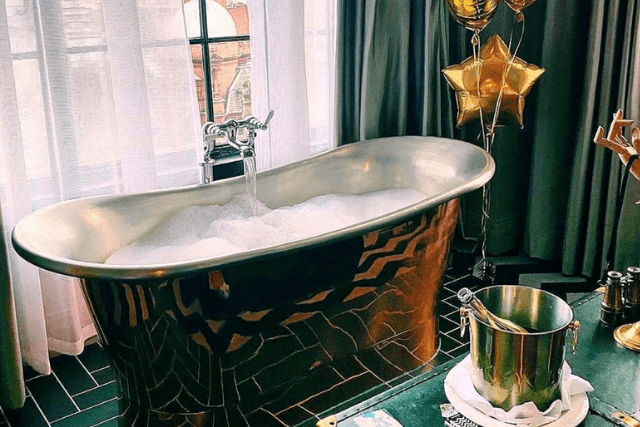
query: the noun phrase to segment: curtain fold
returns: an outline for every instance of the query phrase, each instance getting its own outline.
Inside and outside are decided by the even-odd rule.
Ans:
[[[444,1],[407,0],[394,2],[394,13],[387,10],[388,2],[372,0],[340,2],[338,17],[338,37],[341,42],[338,49],[337,127],[339,144],[377,137],[411,134],[453,137],[481,145],[477,137],[481,131],[474,125],[455,129],[455,97],[440,73],[443,68],[462,61],[471,55],[471,33],[452,21]],[[498,128],[493,154],[497,164],[496,176],[492,182],[494,189],[491,195],[491,219],[489,223],[488,246],[491,253],[502,253],[512,249],[521,243],[522,238],[518,231],[524,225],[527,201],[520,196],[527,193],[532,134],[530,116],[535,110],[535,89],[527,100],[524,132],[513,128]],[[465,234],[478,237],[480,230],[481,192],[474,192],[463,200]],[[488,28],[482,33],[484,41],[491,33],[498,32],[507,41],[514,15],[505,7],[501,7]],[[539,57],[539,39],[526,37],[519,52],[527,59]],[[544,12],[539,7],[532,9],[529,14],[536,22]],[[541,31],[538,23],[530,31]]]
[[[19,343],[17,322],[15,310],[13,286],[11,281],[10,268],[4,231],[0,236],[0,382],[3,386],[0,395],[0,407],[7,408],[14,408],[21,407],[24,403],[26,398],[23,375],[21,355]],[[4,230],[1,211],[0,205],[0,230]]]
[[[640,266],[640,239],[634,238],[637,234],[640,222],[640,208],[633,203],[640,200],[640,181],[629,179],[618,232],[615,267],[621,271],[628,266]],[[636,125],[640,125],[640,41],[637,36],[628,47],[630,52],[628,66],[630,73],[628,78],[627,106],[626,114],[636,120]],[[626,33],[630,34],[633,30],[637,34],[640,23],[640,2],[636,2],[629,6],[629,11],[637,20],[627,19]]]
[[[527,218],[524,248],[530,256],[547,260],[559,259],[562,251],[570,185],[570,174],[566,172],[573,159],[578,128],[578,114],[569,114],[579,110],[582,104],[581,92],[585,63],[585,50],[584,35],[589,19],[589,9],[583,0],[570,0],[566,1],[546,0],[546,16],[554,18],[547,20],[542,38],[542,53],[540,62],[547,70],[539,82],[538,103],[534,125],[536,132],[533,147]]]
[[[442,136],[453,136],[453,110],[442,106],[451,106],[451,99],[448,94],[446,84],[439,73],[449,60],[449,21],[444,1],[430,2],[407,0],[392,2],[372,0],[357,0],[339,3],[338,8],[337,92],[336,123],[339,144],[343,144],[377,137],[413,134],[438,134]]]
[[[595,146],[592,139],[598,125],[608,126],[613,113],[620,107],[640,126],[640,56],[638,42],[639,0],[547,0],[534,3],[525,10],[527,29],[517,57],[545,68],[546,72],[526,99],[523,130],[507,127],[497,129],[492,154],[496,162],[496,172],[491,185],[491,205],[487,239],[489,254],[496,255],[523,251],[528,255],[555,263],[567,274],[599,276],[612,227],[615,198],[620,179],[620,161],[605,149]],[[337,125],[339,143],[346,143],[379,136],[414,134],[456,137],[479,145],[477,124],[454,130],[455,104],[452,91],[442,84],[441,69],[470,57],[470,33],[451,20],[444,1],[408,0],[396,2],[396,11],[390,13],[378,0],[360,0],[341,4],[338,17],[338,37],[342,42],[338,51],[338,88]],[[639,197],[640,183],[630,180],[620,225],[616,254],[616,268],[640,264],[640,242],[633,237],[640,224],[640,209],[631,203]],[[477,192],[464,197],[464,222],[468,236],[480,235],[481,197]],[[507,42],[514,21],[512,11],[503,4],[482,34],[483,41],[496,32]]]
[[[612,230],[616,196],[619,186],[621,171],[621,161],[605,148],[597,146],[591,141],[599,124],[607,129],[617,108],[625,108],[625,117],[633,119],[639,125],[638,106],[632,104],[632,94],[640,91],[637,78],[637,43],[638,9],[639,1],[622,1],[614,0],[609,2],[593,2],[591,9],[586,75],[582,92],[578,127],[570,186],[562,262],[563,273],[572,274],[582,274],[590,277],[599,276],[603,267]],[[640,260],[634,235],[637,231],[640,218],[629,200],[637,195],[638,183],[632,183],[628,189],[620,227],[621,233],[616,254],[616,268],[621,269],[629,265],[636,265]]]
[[[0,1],[0,170],[0,203],[4,225],[0,261],[8,259],[0,281],[0,317],[0,382],[12,387],[0,387],[0,405],[19,406],[24,398],[20,359],[42,374],[50,373],[49,352],[79,354],[86,340],[95,332],[76,279],[42,271],[22,260],[9,245],[10,232],[19,220],[32,211],[60,201],[90,196],[133,192],[195,184],[199,182],[198,164],[201,147],[200,123],[192,63],[181,2],[123,2],[116,0],[81,2],[66,0],[42,0],[19,2]]]
[[[7,261],[5,278],[6,282],[1,284],[8,295],[13,295],[13,301],[4,301],[6,311],[3,315],[11,326],[12,304],[17,322],[17,328],[10,327],[0,336],[3,348],[3,354],[11,354],[10,349],[19,343],[21,356],[36,369],[44,373],[50,373],[43,309],[37,309],[42,307],[42,298],[39,287],[38,271],[17,256],[10,246],[10,233],[17,220],[30,212],[30,198],[28,186],[24,184],[28,181],[25,157],[24,133],[29,133],[30,129],[23,129],[20,120],[20,99],[17,83],[17,73],[20,69],[13,66],[13,41],[10,37],[11,29],[8,11],[4,0],[0,0],[0,100],[0,136],[3,149],[0,153],[0,179],[2,183],[0,195],[0,208],[3,218],[3,245],[0,245],[0,256]],[[15,379],[20,375],[22,366],[10,358],[2,361],[6,372]],[[15,389],[13,383],[9,390],[0,389],[0,401],[15,404]],[[19,185],[4,185],[9,182],[21,183]]]
[[[335,0],[248,0],[252,56],[251,80],[252,84],[252,112],[262,122],[270,110],[274,110],[275,114],[267,132],[259,132],[256,141],[257,164],[259,171],[287,164],[331,148],[335,145],[333,88],[335,60]]]
[[[146,191],[198,183],[202,141],[192,59],[181,1],[139,1],[101,0],[84,3],[70,0],[36,0],[32,2],[0,2],[0,202],[6,243],[15,224],[31,211],[65,200],[100,195]],[[283,165],[330,148],[335,144],[334,104],[336,0],[249,0],[251,33],[253,113],[262,121],[271,108],[276,114],[268,130],[257,138],[258,165],[262,169]],[[50,372],[48,352],[75,354],[81,352],[86,338],[95,334],[76,279],[42,271],[23,261],[9,245],[0,245],[0,261],[8,259],[7,277],[0,277],[0,319],[0,378],[16,385],[10,389],[0,387],[0,405],[19,406],[24,399],[20,359],[45,375]]]

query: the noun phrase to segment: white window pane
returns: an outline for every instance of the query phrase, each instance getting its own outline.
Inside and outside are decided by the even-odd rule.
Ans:
[[[206,100],[206,88],[204,82],[202,54],[202,47],[199,45],[191,45],[191,54],[193,63],[195,84],[196,88],[199,111],[201,123],[205,123],[207,121]]]
[[[67,47],[72,48],[94,46],[101,46],[105,44],[106,40],[102,9],[102,2],[99,0],[62,0],[61,3],[64,35],[67,43]]]
[[[140,25],[140,32],[142,43],[146,43],[171,40],[182,41],[185,39],[184,15],[183,15],[182,6],[178,0],[138,0],[138,6],[139,10],[138,17]]]
[[[249,35],[249,21],[246,1],[230,0],[206,0],[207,29],[208,38],[242,35]],[[191,38],[201,38],[200,19],[200,0],[187,0],[184,5],[184,11],[188,37]]]
[[[68,59],[70,78],[72,108],[74,112],[74,122],[77,156],[79,166],[96,165],[114,161],[120,157],[117,131],[115,127],[117,122],[115,116],[108,56],[107,52],[89,52],[85,53],[69,55]]]
[[[186,150],[191,151],[195,150],[195,143],[193,139],[193,106],[191,102],[192,86],[191,80],[193,76],[184,72],[182,67],[176,69],[175,64],[183,64],[189,62],[188,51],[182,46],[168,46],[145,49],[144,55],[147,89],[153,132],[153,143],[156,154]],[[195,153],[192,161],[196,162]],[[163,173],[160,167],[157,172]]]
[[[19,112],[23,146],[25,154],[25,163],[28,179],[44,177],[51,175],[50,160],[50,154],[48,144],[49,136],[47,132],[44,112],[40,74],[37,59],[19,60],[13,62],[16,85],[16,89]]]
[[[229,119],[240,119],[251,115],[251,84],[250,80],[251,70],[250,41],[241,41],[239,42],[213,43],[209,44],[211,68],[214,111],[214,121],[219,122]]]
[[[35,34],[33,18],[33,11],[32,2],[28,0],[6,0],[6,7],[11,46],[12,53],[17,53],[32,52],[36,50],[35,43]]]
[[[333,110],[332,81],[331,71],[333,67],[331,54],[332,50],[332,29],[331,2],[323,1],[306,0],[304,21],[305,34],[305,63],[307,82],[307,93],[309,104],[309,125],[311,152],[314,154],[331,148],[330,127],[332,126],[330,118]]]

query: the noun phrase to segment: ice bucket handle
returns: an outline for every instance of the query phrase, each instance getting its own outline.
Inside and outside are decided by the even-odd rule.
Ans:
[[[575,354],[578,343],[578,339],[580,326],[580,322],[577,320],[573,320],[573,321],[569,323],[568,328],[572,333],[573,334],[572,345],[572,354]]]
[[[460,336],[463,337],[466,331],[467,326],[468,326],[470,310],[466,307],[461,307],[460,310]]]

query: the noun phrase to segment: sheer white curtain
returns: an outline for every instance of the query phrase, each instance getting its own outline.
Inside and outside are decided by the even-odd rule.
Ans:
[[[0,201],[6,243],[16,222],[33,210],[61,201],[89,196],[150,190],[199,183],[198,160],[201,150],[199,116],[189,47],[185,32],[181,0],[144,0],[132,1],[110,0],[0,0],[0,179]],[[24,261],[7,245],[0,245],[0,251],[8,251],[22,359],[41,373],[50,372],[48,351],[71,354],[81,353],[85,339],[96,333],[75,280],[37,269]],[[13,339],[0,336],[0,345]]]
[[[83,197],[180,186],[199,183],[198,165],[202,145],[194,77],[180,0],[0,0],[0,210],[4,224],[4,239],[0,239],[0,256],[8,255],[11,279],[5,274],[0,277],[0,295],[11,295],[10,279],[13,285],[13,304],[0,304],[0,322],[17,318],[17,335],[14,327],[0,328],[0,363],[13,365],[18,357],[42,373],[50,373],[49,351],[74,355],[82,351],[84,340],[95,333],[76,280],[40,270],[23,261],[10,247],[10,233],[17,221],[32,211],[60,201]],[[289,163],[334,146],[333,104],[334,32],[335,0],[249,0],[253,70],[252,85],[254,114],[263,120],[270,108],[277,112],[269,131],[259,137],[257,150],[261,170]],[[11,375],[18,377],[18,366]]]
[[[276,111],[268,132],[260,133],[256,141],[257,163],[259,169],[266,169],[279,166],[302,159],[335,146],[334,103],[335,14],[336,0],[248,0],[250,18],[252,59],[252,74],[251,78],[253,114],[262,121],[270,109]]]

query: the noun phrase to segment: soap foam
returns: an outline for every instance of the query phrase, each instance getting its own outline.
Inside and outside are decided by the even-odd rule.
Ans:
[[[252,207],[246,194],[238,195],[225,205],[195,206],[187,207],[138,240],[116,251],[106,259],[105,264],[136,265],[165,264],[217,257],[280,244],[298,240],[340,229],[375,218],[424,200],[426,195],[414,189],[396,189],[379,191],[358,195],[331,194],[315,197],[297,205],[281,207],[273,210],[258,200],[256,217],[252,213]]]

